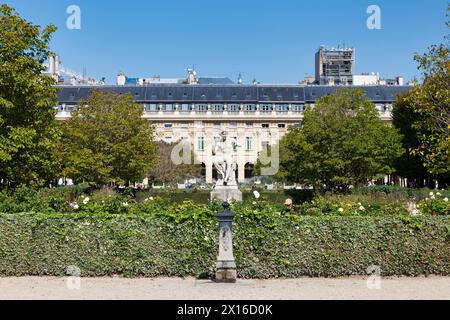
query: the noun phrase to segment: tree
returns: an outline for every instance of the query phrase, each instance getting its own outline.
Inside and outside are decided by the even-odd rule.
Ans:
[[[360,89],[340,89],[330,96],[326,96],[318,100],[313,108],[307,107],[301,129],[291,127],[287,135],[280,140],[280,177],[287,181],[311,185],[318,190],[324,189],[346,192],[350,185],[365,184],[368,180],[380,178],[393,172],[392,164],[403,152],[401,145],[401,136],[396,129],[382,122],[373,103],[365,97],[365,93]]]
[[[13,187],[19,184],[26,184],[38,186],[53,178],[55,174],[55,160],[51,154],[58,137],[58,131],[55,118],[56,90],[51,86],[55,83],[52,78],[41,74],[44,69],[43,64],[51,54],[48,45],[56,28],[52,25],[42,28],[21,18],[14,9],[2,3],[0,7],[0,169],[0,186],[6,186]]]
[[[153,129],[150,123],[142,117],[142,107],[134,102],[131,95],[123,95],[106,92],[94,91],[88,100],[78,102],[79,109],[73,113],[71,119],[62,124],[63,135],[58,150],[60,155],[62,169],[64,176],[92,183],[98,186],[125,184],[143,179],[144,174],[152,168],[156,161],[156,145],[153,141]]]
[[[406,93],[397,96],[393,109],[393,123],[394,127],[398,128],[403,137],[402,140],[402,145],[406,152],[396,160],[394,166],[398,175],[411,181],[415,187],[424,187],[424,179],[429,179],[430,175],[424,166],[423,159],[417,155],[412,154],[410,151],[418,148],[420,144],[419,142],[417,130],[413,129],[413,124],[417,121],[419,116],[414,111],[409,102],[411,93]]]
[[[450,174],[450,71],[450,48],[447,40],[447,43],[431,46],[428,52],[422,55],[416,54],[415,59],[417,61],[424,80],[423,84],[415,87],[408,96],[406,101],[417,115],[416,119],[411,127],[416,130],[419,143],[417,147],[410,149],[411,153],[419,156],[423,159],[424,165],[430,174],[442,174],[446,175]],[[450,21],[447,21],[447,26],[450,26]],[[450,4],[447,10],[450,12]]]
[[[183,180],[193,178],[200,174],[200,165],[196,164],[177,164],[172,160],[171,155],[173,150],[177,143],[172,144],[168,144],[164,142],[159,142],[158,147],[158,161],[154,168],[150,171],[149,176],[150,181],[160,181],[166,183],[176,182],[177,181],[183,179]],[[194,158],[193,152],[191,151],[190,159],[193,160]]]

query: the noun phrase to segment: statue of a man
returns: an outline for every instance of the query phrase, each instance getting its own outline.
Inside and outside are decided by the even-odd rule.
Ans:
[[[220,176],[219,180],[217,181],[217,185],[225,185],[223,186],[232,185],[236,185],[236,179],[235,174],[236,168],[236,164],[233,158],[234,149],[238,146],[237,142],[235,138],[229,138],[227,132],[223,131],[220,136],[220,140],[215,142],[213,146],[213,156],[212,158],[213,164]]]

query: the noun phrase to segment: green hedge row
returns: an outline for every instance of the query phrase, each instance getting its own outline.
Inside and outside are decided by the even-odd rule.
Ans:
[[[136,196],[137,201],[141,201],[150,196],[159,196],[170,202],[177,203],[181,203],[184,201],[193,201],[200,204],[208,204],[210,201],[210,197],[211,191],[195,190],[170,190],[172,191],[164,190],[151,190],[153,191],[138,192]],[[260,191],[260,192],[269,202],[283,204],[287,198],[293,199],[294,203],[299,204],[312,199],[313,197],[313,190],[268,190]],[[249,201],[254,199],[253,191],[244,190],[242,192],[244,201]]]
[[[80,268],[82,276],[104,276],[118,274],[131,277],[186,276],[208,277],[214,275],[218,235],[217,224],[211,212],[194,213],[177,221],[162,215],[115,216],[106,218],[96,218],[79,216],[27,214],[0,215],[0,276],[50,275],[63,277],[70,265]],[[258,278],[316,276],[330,277],[352,275],[364,275],[369,265],[381,266],[382,275],[420,275],[427,274],[450,275],[450,216],[387,217],[299,216],[278,214],[265,215],[255,210],[237,214],[234,225],[234,246],[239,278]]]

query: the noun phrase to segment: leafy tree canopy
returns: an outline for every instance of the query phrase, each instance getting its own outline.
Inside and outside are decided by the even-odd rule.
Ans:
[[[165,183],[176,182],[180,180],[190,179],[195,177],[200,174],[200,165],[194,163],[194,155],[192,147],[186,149],[190,149],[190,154],[188,157],[191,163],[177,163],[172,160],[172,153],[174,149],[179,143],[168,144],[164,142],[159,142],[158,147],[158,161],[154,168],[149,172],[149,177],[151,181],[160,181]],[[180,151],[179,155],[184,156]]]
[[[141,180],[144,176],[155,164],[157,147],[153,140],[153,129],[148,120],[142,119],[142,107],[134,102],[131,95],[123,95],[106,92],[94,91],[89,99],[78,103],[79,109],[71,114],[73,118],[62,124],[63,134],[58,150],[60,157],[63,174],[68,177],[102,186],[109,184],[124,184]]]
[[[416,121],[412,124],[412,128],[417,131],[417,136],[419,143],[417,147],[410,150],[412,154],[420,156],[424,160],[424,165],[431,174],[450,174],[450,58],[450,48],[447,40],[447,43],[431,46],[426,54],[421,55],[417,54],[415,58],[423,75],[424,83],[415,87],[407,97],[406,101],[417,115]]]
[[[51,54],[48,45],[56,28],[52,25],[42,28],[23,19],[9,6],[2,4],[0,8],[0,186],[6,186],[13,187],[19,184],[41,185],[54,177],[55,162],[52,156],[52,150],[58,137],[58,132],[55,118],[56,92],[52,86],[55,81],[50,77],[41,74],[44,69],[43,64]]]
[[[403,153],[401,145],[401,136],[396,129],[382,122],[373,103],[365,97],[365,93],[359,89],[340,89],[330,96],[326,96],[318,100],[313,108],[307,107],[301,129],[291,127],[288,133],[280,142],[280,177],[287,181],[311,185],[318,189],[326,189],[340,191],[347,191],[350,185],[356,185],[364,183],[371,179],[380,178],[393,172],[392,165],[395,159]]]

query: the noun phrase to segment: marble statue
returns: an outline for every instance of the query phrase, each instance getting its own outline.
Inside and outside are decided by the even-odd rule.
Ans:
[[[223,131],[220,136],[220,140],[215,142],[213,146],[213,154],[212,161],[214,166],[219,174],[219,178],[215,186],[232,186],[237,185],[236,178],[236,172],[237,166],[235,161],[233,155],[235,148],[239,146],[236,139],[228,137],[227,132]]]

